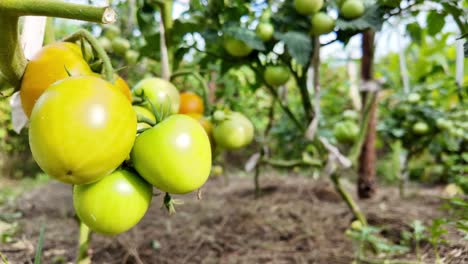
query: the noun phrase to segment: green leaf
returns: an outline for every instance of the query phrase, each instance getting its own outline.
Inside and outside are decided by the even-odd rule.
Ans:
[[[275,37],[283,42],[286,46],[288,51],[294,60],[295,59],[300,65],[306,65],[311,57],[312,51],[312,41],[308,35],[301,32],[290,31],[284,34],[282,33],[275,33]]]
[[[224,34],[232,37],[238,40],[242,41],[250,47],[254,49],[262,51],[266,49],[261,39],[257,36],[255,32],[251,30],[237,26],[226,26],[223,30]]]
[[[422,30],[420,26],[417,22],[414,22],[407,25],[406,30],[413,41],[419,44],[421,43],[422,37]]]
[[[445,15],[441,14],[434,10],[430,12],[427,17],[427,27],[428,33],[430,36],[434,36],[441,31],[445,24]]]
[[[41,259],[43,246],[45,229],[45,224],[42,224],[40,231],[39,237],[34,260],[34,264],[41,264]]]

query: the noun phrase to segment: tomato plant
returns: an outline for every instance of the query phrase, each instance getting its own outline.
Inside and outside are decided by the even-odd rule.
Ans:
[[[73,202],[75,210],[78,216],[89,228],[95,232],[108,235],[115,235],[127,231],[138,223],[145,214],[148,209],[152,199],[153,194],[151,185],[134,173],[127,170],[120,169],[114,172],[97,182],[89,184],[79,185],[75,185],[73,189]]]
[[[224,120],[215,125],[213,132],[213,136],[217,145],[222,148],[229,149],[238,149],[244,147],[252,142],[254,135],[254,129],[253,125],[250,120],[246,118],[243,114],[236,112],[231,112],[226,116]]]
[[[35,103],[41,95],[49,86],[57,81],[65,78],[69,76],[91,75],[92,72],[86,61],[82,58],[80,47],[75,44],[66,42],[59,42],[45,46],[36,54],[32,57],[27,66],[21,83],[20,93],[22,104],[24,111],[29,118],[30,115]]]
[[[99,78],[91,76],[82,76],[78,77],[69,77],[49,87],[39,99],[33,109],[30,120],[29,139],[31,150],[34,158],[40,167],[50,176],[67,183],[78,184],[84,184],[96,181],[112,172],[128,157],[134,141],[136,132],[136,117],[130,103],[115,86]]]
[[[168,111],[173,114],[178,113],[180,104],[180,95],[176,87],[171,83],[160,78],[150,77],[152,78],[146,78],[138,82],[134,87],[132,91],[132,94],[137,97],[144,98],[142,99],[148,98],[150,104],[145,104],[144,106],[153,112],[153,107],[159,112]]]
[[[211,150],[209,138],[201,125],[194,119],[188,116],[176,114],[168,117],[150,129],[145,131],[138,136],[136,140],[131,154],[131,158],[135,168],[142,177],[159,189],[165,192],[176,194],[182,194],[191,192],[201,187],[205,182],[209,175],[211,167]]]

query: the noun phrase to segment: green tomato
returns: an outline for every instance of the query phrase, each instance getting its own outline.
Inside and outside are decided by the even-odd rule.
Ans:
[[[256,29],[256,32],[257,36],[265,42],[266,42],[272,39],[274,32],[274,28],[272,24],[270,23],[260,22],[262,23],[259,23]]]
[[[244,42],[240,40],[230,37],[225,37],[223,43],[224,48],[231,56],[238,57],[244,57],[248,55],[254,50],[250,47]]]
[[[135,65],[138,62],[139,54],[137,51],[133,50],[127,50],[125,54],[125,59],[127,63],[131,65]]]
[[[358,112],[357,111],[348,109],[343,112],[343,115],[344,119],[348,120],[355,121],[359,120],[360,117]]]
[[[346,0],[341,6],[341,12],[342,16],[348,19],[354,19],[360,17],[364,14],[365,8],[364,3],[360,0]]]
[[[323,7],[324,1],[322,0],[294,0],[294,6],[296,10],[299,14],[306,15],[310,15],[317,12]]]
[[[165,80],[160,78],[150,77],[151,78],[146,78],[137,83],[133,89],[132,94],[143,99],[148,98],[149,102],[143,106],[153,112],[152,105],[156,111],[160,113],[169,111],[172,114],[178,113],[179,109],[180,101],[180,95],[176,87],[171,83]]]
[[[130,102],[120,90],[110,83],[94,76],[80,76],[78,77],[69,77],[50,86],[41,96],[33,108],[30,120],[29,137],[30,147],[34,158],[40,167],[49,175],[65,183],[78,184],[85,184],[97,181],[115,170],[128,156],[135,140],[137,121]]]
[[[315,14],[314,14],[311,19],[311,34],[316,36],[326,34],[332,32],[335,26],[335,20],[327,14],[323,12],[319,12]]]
[[[127,231],[138,223],[146,213],[152,200],[152,186],[134,173],[126,170],[118,170],[99,181],[91,184],[81,185],[75,185],[73,189],[73,203],[76,212],[81,221],[89,227],[92,231],[107,235],[115,235]]]
[[[416,123],[415,123],[412,128],[413,132],[417,135],[424,135],[428,133],[429,131],[429,127],[426,122],[420,121]]]
[[[274,66],[270,66],[266,67],[264,74],[264,78],[266,83],[272,86],[279,86],[283,85],[289,80],[290,74],[289,70],[286,66],[280,65],[272,65]]]
[[[103,36],[109,39],[110,40],[112,40],[120,36],[121,32],[120,28],[118,26],[114,25],[107,25],[103,27]]]
[[[198,189],[205,183],[209,176],[211,168],[211,148],[209,139],[204,129],[197,120],[189,116],[177,114],[169,117],[165,119],[152,128],[141,133],[136,140],[131,155],[132,160],[135,168],[142,177],[159,189],[165,192],[176,194],[183,194],[191,192]]]
[[[213,130],[213,136],[217,145],[222,148],[229,149],[238,149],[246,146],[251,143],[254,137],[254,127],[250,120],[242,114],[237,112],[231,112],[225,119],[225,120],[216,125]]]
[[[212,167],[211,174],[214,178],[215,177],[222,175],[224,170],[222,166],[218,165],[213,165]]]
[[[220,110],[216,110],[213,114],[213,119],[214,121],[219,122],[223,121],[226,117],[226,115],[224,111]]]
[[[421,98],[421,96],[417,93],[410,93],[407,98],[407,101],[412,104],[414,104],[420,102]]]
[[[338,142],[343,143],[352,143],[356,141],[359,135],[359,128],[358,126],[355,122],[347,120],[349,121],[344,121],[336,123],[333,130],[334,137],[336,138]]]
[[[454,125],[453,124],[451,121],[444,118],[438,118],[436,121],[436,125],[438,129],[443,130],[447,130]]]
[[[114,53],[122,56],[125,56],[126,52],[131,48],[130,42],[126,39],[119,37],[117,37],[111,41],[112,47],[112,51],[113,49]]]
[[[98,41],[101,46],[104,50],[108,52],[112,50],[112,44],[110,40],[108,38],[104,37],[100,37],[99,39],[98,37]]]

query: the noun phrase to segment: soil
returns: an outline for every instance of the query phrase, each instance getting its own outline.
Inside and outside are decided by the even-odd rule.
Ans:
[[[273,174],[262,176],[263,192],[261,198],[254,198],[252,178],[231,176],[228,185],[222,177],[210,179],[202,190],[202,200],[197,200],[197,193],[174,197],[185,202],[176,206],[177,214],[169,216],[161,207],[162,195],[155,196],[151,208],[139,224],[127,233],[114,237],[106,237],[94,233],[90,248],[93,263],[272,263],[352,263],[356,254],[356,243],[345,234],[354,218],[329,181],[297,176],[283,176]],[[71,187],[57,182],[51,182],[25,193],[17,199],[10,212],[19,211],[23,214],[18,220],[20,228],[11,242],[0,244],[0,252],[12,263],[33,263],[34,250],[42,223],[46,225],[42,263],[72,263],[75,257],[78,227],[72,204]],[[370,224],[382,227],[381,233],[390,241],[399,242],[403,231],[411,231],[410,224],[413,220],[419,219],[429,225],[432,219],[446,215],[442,209],[441,190],[436,188],[410,189],[408,198],[401,200],[395,188],[381,187],[373,199],[358,202],[368,218]],[[448,241],[438,248],[446,263],[468,263],[468,242],[454,229],[443,237]],[[421,248],[423,263],[434,263],[434,249],[429,243],[423,241]],[[392,258],[416,260],[414,251]],[[355,186],[345,181],[344,186],[354,194]],[[371,263],[384,263],[375,261],[375,255]]]

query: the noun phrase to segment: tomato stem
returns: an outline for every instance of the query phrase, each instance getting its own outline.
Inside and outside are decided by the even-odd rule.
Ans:
[[[81,29],[66,38],[65,37],[64,41],[73,42],[75,42],[79,40],[84,39],[89,42],[92,47],[96,52],[98,56],[103,62],[104,66],[103,68],[105,77],[109,82],[114,83],[115,80],[114,75],[114,71],[109,57],[105,51],[99,43],[99,42],[91,33],[84,29]]]
[[[19,39],[19,29],[18,25],[19,17],[27,15],[36,16],[45,16],[67,18],[102,23],[113,23],[116,19],[116,13],[112,8],[106,7],[96,7],[88,5],[67,3],[55,0],[44,0],[40,1],[34,0],[0,0],[0,7],[0,70],[6,78],[8,82],[14,86],[17,91],[19,88],[21,79],[27,64]]]
[[[84,224],[84,223],[80,221],[79,238],[79,242],[77,255],[76,260],[76,264],[82,264],[89,263],[90,258],[88,255],[89,243],[91,239],[91,235],[92,233],[89,228],[89,227]]]
[[[331,174],[331,179],[334,184],[335,188],[340,195],[343,199],[358,221],[360,221],[363,226],[367,226],[368,225],[367,220],[365,216],[357,204],[352,197],[345,189],[342,185],[340,179],[339,175],[335,172],[336,173]]]
[[[172,198],[169,193],[166,193],[164,199],[164,205],[168,211],[170,215],[175,214],[176,212],[174,204],[174,200]]]

